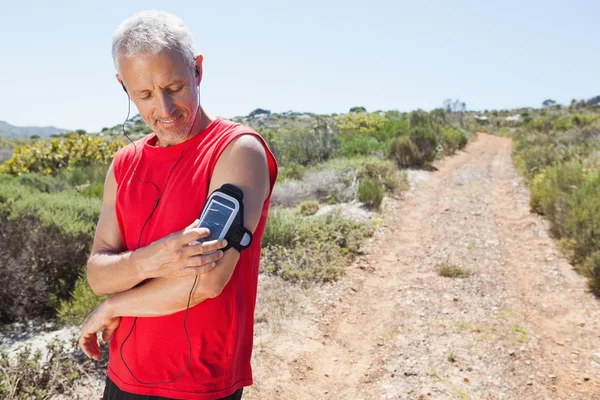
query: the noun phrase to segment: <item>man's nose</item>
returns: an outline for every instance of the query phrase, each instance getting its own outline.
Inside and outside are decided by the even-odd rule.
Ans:
[[[170,96],[164,92],[159,92],[161,93],[157,96],[158,100],[158,109],[159,115],[161,119],[168,119],[173,116],[174,107],[173,102]]]

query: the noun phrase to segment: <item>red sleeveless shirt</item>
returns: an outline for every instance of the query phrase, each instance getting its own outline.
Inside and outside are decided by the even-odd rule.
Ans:
[[[271,193],[263,205],[262,213],[250,247],[243,251],[230,280],[219,296],[207,300],[189,309],[186,325],[192,351],[191,360],[182,375],[174,383],[148,385],[137,383],[120,358],[121,345],[131,329],[134,317],[123,317],[110,342],[108,377],[122,390],[132,393],[182,399],[210,400],[228,396],[240,388],[252,384],[251,356],[253,343],[254,319],[262,238],[267,218]],[[171,233],[182,230],[199,216],[207,197],[213,170],[220,155],[232,140],[244,134],[254,135],[262,142],[267,155],[271,192],[277,176],[277,162],[263,138],[249,127],[220,118],[210,123],[208,127],[185,143],[163,148],[155,147],[157,136],[152,133],[134,143],[137,148],[133,163],[140,180],[154,182],[162,191],[169,172],[185,148],[183,155],[171,173],[159,205],[144,229],[140,244],[143,247]],[[171,315],[158,317],[139,317],[132,334],[127,340],[122,350],[125,362],[141,382],[170,382],[183,368],[189,357],[188,346],[183,327],[184,310]],[[131,163],[135,147],[130,144],[116,152],[113,167],[117,184],[116,213],[125,251],[136,250],[141,229],[152,210],[158,194],[153,185],[141,183],[133,174]]]

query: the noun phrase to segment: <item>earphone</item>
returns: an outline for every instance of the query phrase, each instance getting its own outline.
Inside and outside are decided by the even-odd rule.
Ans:
[[[134,146],[134,153],[131,159],[131,166],[134,175],[141,183],[148,184],[152,184],[157,191],[158,195],[151,212],[144,223],[140,232],[137,249],[140,248],[142,234],[148,222],[153,215],[167,186],[171,173],[182,157],[184,153],[186,146],[197,117],[200,104],[200,100],[198,100],[198,107],[195,114],[194,120],[186,138],[182,152],[173,166],[169,171],[162,191],[160,191],[158,187],[154,182],[141,180],[137,174],[136,170],[133,164],[137,150],[134,142],[130,139],[125,130],[125,123],[129,120],[131,99],[122,81],[121,85],[128,98],[128,111],[127,116],[123,124],[123,133]],[[196,275],[193,285],[190,291],[183,323],[184,332],[187,340],[189,355],[187,362],[179,374],[170,381],[162,382],[144,382],[139,380],[133,373],[125,361],[123,355],[123,346],[131,335],[135,326],[138,318],[136,316],[129,333],[123,341],[120,348],[120,356],[123,363],[133,377],[138,383],[147,385],[154,384],[170,384],[179,378],[183,373],[187,367],[192,357],[192,349],[186,327],[186,322],[192,294],[195,286],[197,282],[198,276]],[[198,65],[195,65],[195,71],[196,77],[200,73]],[[198,89],[198,98],[199,96],[199,87]]]

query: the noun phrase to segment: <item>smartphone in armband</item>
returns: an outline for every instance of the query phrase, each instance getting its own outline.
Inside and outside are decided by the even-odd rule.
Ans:
[[[226,247],[221,250],[225,251],[232,246],[240,251],[248,247],[252,240],[252,233],[243,226],[243,192],[235,186],[230,184],[226,184],[214,191],[208,198],[202,211],[198,227],[207,228],[210,230],[210,236],[199,239],[195,242],[203,242],[220,239],[226,239],[228,243]]]

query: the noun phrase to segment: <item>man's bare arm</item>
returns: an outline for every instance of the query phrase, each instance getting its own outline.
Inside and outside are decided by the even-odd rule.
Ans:
[[[260,219],[264,202],[268,196],[270,185],[268,166],[265,151],[258,139],[247,134],[233,141],[221,155],[215,167],[209,190],[211,192],[226,183],[231,183],[241,188],[244,193],[244,226],[254,233]],[[186,309],[189,296],[195,277],[190,276],[176,279],[156,278],[144,285],[110,297],[106,302],[110,314],[114,316],[155,316],[168,315]],[[190,303],[190,308],[207,299],[218,296],[229,281],[240,256],[238,251],[231,247],[216,264],[214,269],[199,275]]]
[[[175,277],[190,276],[208,271],[215,267],[214,263],[223,256],[217,250],[224,247],[227,243],[216,241],[211,241],[191,246],[186,244],[208,235],[208,231],[203,229],[194,229],[192,225],[179,232],[176,232],[135,251],[123,251],[123,246],[115,209],[117,184],[111,163],[106,177],[102,209],[95,235],[92,251],[87,263],[87,279],[93,291],[98,295],[107,295],[127,291],[146,279],[152,279],[158,277]]]
[[[103,295],[121,292],[130,289],[145,279],[138,266],[132,251],[123,252],[122,240],[116,216],[115,206],[117,185],[113,170],[113,163],[110,164],[105,181],[102,208],[96,230],[91,254],[87,263],[87,278],[91,288],[98,295]]]

